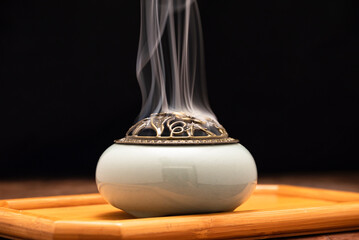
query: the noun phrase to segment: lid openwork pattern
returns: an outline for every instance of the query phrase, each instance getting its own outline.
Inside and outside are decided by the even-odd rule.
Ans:
[[[131,127],[124,138],[115,141],[115,143],[124,144],[144,144],[155,145],[159,144],[166,145],[184,145],[207,144],[216,144],[235,143],[239,141],[229,137],[225,129],[217,122],[211,119],[201,120],[192,116],[190,116],[184,113],[176,112],[171,113],[159,113],[153,114],[149,117],[141,120]]]

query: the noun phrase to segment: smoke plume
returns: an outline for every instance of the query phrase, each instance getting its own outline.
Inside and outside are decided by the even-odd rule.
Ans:
[[[209,105],[206,90],[206,85],[204,67],[204,56],[202,31],[200,17],[197,2],[194,0],[141,0],[141,26],[136,71],[137,78],[141,89],[142,97],[142,108],[137,120],[149,117],[152,113],[169,112],[181,112],[202,119],[216,119]]]

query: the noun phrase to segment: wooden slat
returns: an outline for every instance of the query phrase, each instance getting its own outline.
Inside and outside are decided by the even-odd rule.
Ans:
[[[3,200],[5,206],[12,209],[20,209],[18,210],[32,209],[51,208],[60,207],[75,206],[86,205],[103,204],[107,202],[102,198],[100,194],[95,193],[93,194],[71,195],[60,196],[46,197],[41,197],[29,198],[19,199]]]
[[[278,188],[277,192],[279,195],[294,196],[305,198],[318,199],[323,200],[327,200],[339,202],[358,201],[359,201],[359,193],[341,191],[331,190],[313,188],[305,187],[294,186],[284,185],[278,185],[277,184]]]
[[[288,236],[337,231],[359,229],[359,202],[357,203],[344,203],[333,206],[297,209],[291,209],[276,211],[249,212],[184,216],[127,220],[116,222],[106,222],[101,230],[100,225],[94,222],[76,221],[60,221],[56,222],[56,226],[55,235],[60,239],[95,239],[92,233],[96,232],[96,236],[100,239],[129,239],[133,240],[156,239],[198,239],[263,238],[271,236]]]
[[[257,237],[275,235],[287,235],[292,233],[301,234],[314,232],[325,232],[329,230],[345,228],[359,228],[359,203],[354,204],[350,203],[345,203],[340,205],[311,208],[297,209],[291,209],[275,211],[249,212],[243,212],[235,214],[219,214],[212,216],[203,216],[183,218],[161,219],[157,221],[140,220],[123,222],[122,227],[122,235],[124,239],[148,239],[151,235],[156,234],[157,239],[173,239],[174,236],[178,239],[196,239],[200,238],[207,239],[215,239]],[[142,234],[137,234],[139,230]]]

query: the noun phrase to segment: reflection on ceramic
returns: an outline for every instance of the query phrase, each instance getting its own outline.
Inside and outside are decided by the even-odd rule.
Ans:
[[[184,146],[132,145],[113,144],[103,153],[97,165],[96,176],[97,185],[100,193],[110,204],[127,212],[137,217],[146,217],[183,214],[232,211],[247,199],[254,190],[257,180],[257,172],[255,163],[251,154],[241,144],[203,145]]]

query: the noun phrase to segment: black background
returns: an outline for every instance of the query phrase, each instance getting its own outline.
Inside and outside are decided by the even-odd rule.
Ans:
[[[297,171],[358,170],[358,108],[359,46],[359,5],[357,1],[275,1],[199,0],[205,43],[207,79],[210,103],[219,120],[232,137],[238,138],[255,157],[259,173]],[[141,97],[135,76],[135,66],[139,33],[140,5],[138,0],[120,1],[0,1],[0,107],[1,117],[0,178],[46,176],[94,176],[97,161],[102,152],[116,139],[122,137],[133,122],[140,110]]]

